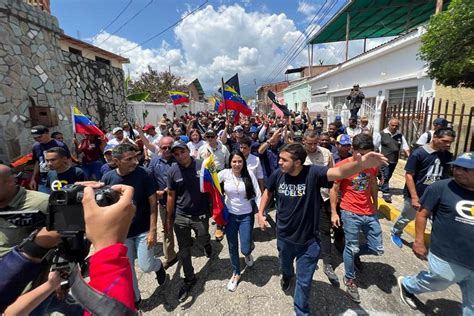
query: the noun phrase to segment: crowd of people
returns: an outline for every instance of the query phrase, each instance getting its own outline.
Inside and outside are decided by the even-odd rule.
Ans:
[[[406,225],[416,217],[416,235],[413,251],[419,258],[428,258],[429,269],[416,275],[398,278],[401,300],[413,309],[417,308],[413,296],[426,292],[442,290],[455,283],[460,285],[463,296],[463,315],[474,314],[474,246],[468,242],[474,233],[474,153],[465,153],[454,160],[449,150],[456,136],[443,117],[433,120],[433,129],[425,133],[411,146],[401,133],[399,119],[392,118],[381,132],[374,134],[367,117],[358,117],[358,109],[352,112],[346,127],[338,115],[333,122],[325,122],[319,113],[313,120],[307,109],[288,117],[277,117],[261,113],[242,118],[233,125],[225,114],[213,112],[188,113],[170,120],[165,113],[159,122],[133,126],[128,122],[111,130],[106,137],[87,135],[81,140],[74,139],[71,146],[66,145],[60,132],[51,133],[46,126],[36,126],[30,131],[36,143],[32,147],[34,170],[28,189],[16,186],[10,168],[0,164],[0,258],[6,257],[34,228],[44,226],[49,194],[68,184],[91,180],[121,188],[133,187],[131,195],[136,211],[122,240],[113,240],[126,245],[120,249],[130,262],[130,282],[132,297],[125,301],[127,306],[138,309],[142,297],[135,269],[135,260],[142,272],[155,274],[158,286],[164,287],[168,279],[166,270],[180,261],[185,276],[176,297],[180,302],[185,301],[197,280],[190,250],[196,243],[209,259],[213,252],[209,230],[212,201],[209,194],[201,191],[200,180],[203,161],[211,155],[229,215],[226,224],[216,226],[215,241],[227,240],[230,260],[228,290],[232,292],[237,290],[241,275],[239,250],[247,267],[254,265],[252,232],[257,218],[257,225],[264,231],[269,225],[267,219],[270,211],[276,210],[276,235],[281,274],[281,289],[288,292],[294,282],[294,310],[297,315],[309,314],[311,282],[320,257],[323,263],[323,270],[332,285],[339,287],[341,282],[334,271],[331,253],[333,245],[342,254],[344,269],[343,285],[353,302],[361,303],[356,277],[362,270],[361,255],[381,256],[384,252],[382,232],[378,217],[378,191],[386,202],[391,203],[390,181],[402,153],[407,158],[403,209],[391,232],[391,240],[399,248],[403,247],[402,233]],[[431,246],[429,252],[424,243],[424,231],[428,219],[432,220]],[[350,97],[355,109],[363,98],[363,93],[355,85]],[[56,275],[50,277],[47,289],[41,297],[45,299],[52,285],[58,286]],[[158,239],[163,243],[163,258],[156,256]],[[164,231],[158,232],[158,219]],[[361,232],[365,237],[363,244],[359,238]],[[3,216],[2,211],[16,210]],[[37,308],[47,309],[42,302]],[[36,209],[27,214],[21,211]]]

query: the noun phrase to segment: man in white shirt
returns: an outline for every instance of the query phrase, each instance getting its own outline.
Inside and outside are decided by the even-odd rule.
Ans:
[[[155,146],[159,146],[159,141],[162,137],[161,134],[157,133],[154,125],[150,123],[148,123],[144,125],[143,129],[142,129],[148,142],[155,145]],[[151,160],[152,156],[154,152],[147,148],[145,151],[145,160],[147,161]]]
[[[331,284],[337,287],[341,286],[339,280],[332,267],[331,244],[331,213],[329,197],[329,188],[321,188],[320,191],[323,202],[320,214],[321,251],[321,256],[323,260],[323,270]],[[303,141],[307,154],[307,155],[304,165],[318,165],[325,166],[329,168],[333,168],[334,164],[331,152],[329,150],[318,145],[318,130],[307,130],[304,135]]]
[[[249,172],[254,174],[257,180],[260,189],[262,193],[264,189],[264,178],[263,169],[261,165],[259,157],[255,156],[256,155],[251,154],[251,147],[252,141],[248,136],[243,136],[240,140],[240,150],[244,155],[246,159],[247,167]]]
[[[349,121],[349,126],[346,127],[346,132],[349,137],[350,137],[351,141],[353,137],[357,135],[362,133],[362,129],[361,128],[357,126],[357,119],[355,118],[350,118]]]
[[[123,134],[125,133],[121,127],[117,127],[113,129],[112,134],[114,137],[114,138],[108,141],[107,145],[117,146],[117,145],[125,143],[129,143],[135,145],[136,147],[136,143],[132,140]]]

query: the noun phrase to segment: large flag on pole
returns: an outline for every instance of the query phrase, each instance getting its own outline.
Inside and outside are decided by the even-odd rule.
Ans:
[[[240,95],[240,86],[239,82],[238,73],[235,74],[235,75],[225,82],[225,85],[227,85],[231,87]],[[222,93],[222,88],[219,88],[218,91],[220,93]]]
[[[290,112],[287,106],[288,105],[283,105],[279,103],[276,99],[276,95],[270,89],[267,93],[267,95],[272,102],[283,114],[283,116],[290,116],[291,113]]]
[[[231,87],[227,85],[225,85],[223,96],[224,100],[225,100],[225,104],[228,110],[234,110],[242,113],[247,116],[250,116],[252,113],[252,111],[248,106],[243,98]]]
[[[183,92],[177,91],[168,91],[169,94],[172,101],[173,105],[178,105],[184,103],[188,103],[190,102],[189,95]]]
[[[224,111],[224,107],[219,98],[215,96],[213,96],[209,99],[212,106],[212,110],[216,112],[222,112]]]
[[[228,221],[229,213],[224,201],[223,193],[220,186],[214,160],[214,155],[212,154],[203,161],[201,169],[200,182],[201,192],[205,193],[209,193],[212,201],[213,209],[213,217],[217,225],[226,225]]]
[[[105,134],[87,117],[75,106],[73,106],[72,115],[73,125],[73,129],[74,133],[90,135],[94,135],[101,136],[105,137]]]

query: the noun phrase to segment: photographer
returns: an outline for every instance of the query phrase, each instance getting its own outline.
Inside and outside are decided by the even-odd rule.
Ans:
[[[358,111],[359,111],[362,104],[362,100],[365,98],[364,94],[360,89],[358,84],[355,84],[351,90],[350,94],[347,96],[347,100],[350,100],[350,106],[351,118],[355,118],[357,121],[357,117]]]
[[[135,210],[132,201],[134,189],[128,186],[116,185],[111,188],[119,192],[120,198],[118,202],[110,206],[100,207],[96,204],[94,189],[85,187],[82,203],[84,208],[84,218],[87,237],[95,248],[95,254],[90,257],[90,286],[108,297],[120,302],[128,308],[130,313],[135,312],[131,267],[126,254],[128,249],[123,243],[127,235]],[[7,306],[6,314],[28,314],[41,302],[43,298],[48,296],[58,284],[57,275],[50,275],[48,283],[20,297],[14,304],[13,302],[21,293],[22,289],[34,278],[42,267],[42,259],[49,250],[57,246],[59,240],[56,232],[49,232],[42,228],[30,241],[28,247],[16,247],[0,260],[0,268],[2,272],[0,279],[0,312],[4,311]],[[104,306],[93,306],[99,310]],[[90,298],[81,298],[85,300]]]

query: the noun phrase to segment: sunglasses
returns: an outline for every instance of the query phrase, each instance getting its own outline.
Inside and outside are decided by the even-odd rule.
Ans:
[[[209,139],[210,138],[215,138],[217,136],[204,136]]]
[[[161,150],[165,150],[165,151],[170,149],[172,147],[170,146],[164,146],[160,147]]]

